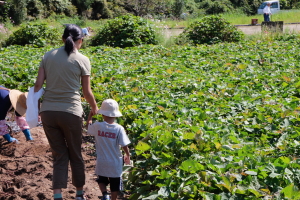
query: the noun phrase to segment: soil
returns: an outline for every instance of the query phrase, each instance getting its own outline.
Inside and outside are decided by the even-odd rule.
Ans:
[[[35,141],[27,142],[22,132],[17,132],[12,134],[13,137],[19,140],[19,144],[9,143],[6,142],[3,137],[0,137],[0,200],[19,200],[23,199],[30,200],[48,200],[52,199],[52,191],[51,187],[52,183],[52,154],[46,137],[42,127],[37,127],[30,130]],[[86,184],[84,187],[85,193],[89,200],[98,200],[102,195],[95,180],[97,176],[94,174],[95,164],[95,154],[92,136],[88,136],[84,132],[83,139],[82,151],[86,169]],[[71,171],[69,166],[69,172],[68,187],[63,190],[63,196],[65,200],[75,199],[75,188],[72,184],[71,177]],[[119,200],[127,198],[119,196]]]

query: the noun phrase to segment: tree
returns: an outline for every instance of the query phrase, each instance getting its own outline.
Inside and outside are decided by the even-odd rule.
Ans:
[[[185,1],[183,0],[175,0],[175,3],[173,5],[173,13],[175,17],[179,18],[180,16],[183,12],[185,5]]]
[[[9,12],[12,19],[17,25],[21,24],[26,18],[27,15],[26,2],[27,4],[26,0],[11,0],[6,2],[8,3],[6,4],[10,4],[10,10]]]
[[[206,14],[218,14],[231,11],[232,9],[233,11],[233,6],[231,2],[228,0],[204,0],[199,3],[200,8],[206,9],[205,10]]]
[[[123,15],[127,14],[127,12],[124,7],[125,7],[123,1],[121,0],[108,1],[106,0],[96,0],[92,3],[91,7],[92,9],[91,18],[94,19],[99,19],[103,18],[105,19],[110,18],[114,18]]]
[[[93,0],[71,0],[72,4],[75,6],[76,6],[78,14],[81,15],[85,12],[84,11],[88,10],[93,2],[95,1]]]

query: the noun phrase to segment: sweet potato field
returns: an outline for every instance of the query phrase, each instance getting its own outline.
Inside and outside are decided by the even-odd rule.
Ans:
[[[299,77],[300,69],[299,39],[287,41],[265,41],[222,44],[210,46],[175,46],[171,48],[165,48],[161,46],[142,46],[123,49],[100,46],[81,49],[82,53],[90,58],[93,69],[91,79],[92,89],[99,105],[105,98],[112,98],[119,102],[123,115],[118,122],[124,126],[132,142],[131,150],[134,167],[126,170],[130,171],[124,174],[125,189],[131,194],[130,199],[205,199],[210,200],[241,199],[300,199],[299,185],[300,177],[300,160],[299,155],[300,141],[300,101],[300,81]],[[12,46],[0,49],[0,84],[10,88],[17,88],[25,92],[34,84],[41,56],[54,47],[38,48]],[[88,112],[87,104],[83,102],[84,110]]]

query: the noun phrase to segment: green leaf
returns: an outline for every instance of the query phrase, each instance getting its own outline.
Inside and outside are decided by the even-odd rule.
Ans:
[[[291,199],[295,200],[300,198],[300,194],[299,189],[293,184],[291,184],[287,186],[281,190],[281,193],[283,193],[285,198]]]
[[[185,171],[190,173],[194,173],[201,170],[204,170],[204,166],[197,162],[197,161],[189,159],[190,160],[187,160],[181,163],[180,167],[179,168]]]
[[[144,152],[150,149],[151,148],[150,145],[147,144],[147,143],[140,141],[139,141],[135,148],[137,152],[138,156],[139,155]]]

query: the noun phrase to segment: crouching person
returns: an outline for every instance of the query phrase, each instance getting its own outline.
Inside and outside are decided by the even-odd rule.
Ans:
[[[0,85],[0,136],[3,136],[9,143],[13,142],[18,143],[18,140],[12,137],[9,133],[10,131],[6,123],[7,123],[5,119],[8,112],[11,108],[12,107],[14,108],[16,117],[16,122],[24,134],[26,138],[27,141],[32,140],[33,140],[27,123],[25,117],[22,116],[25,115],[27,107],[26,104],[27,93],[24,93],[18,90],[10,90]]]

